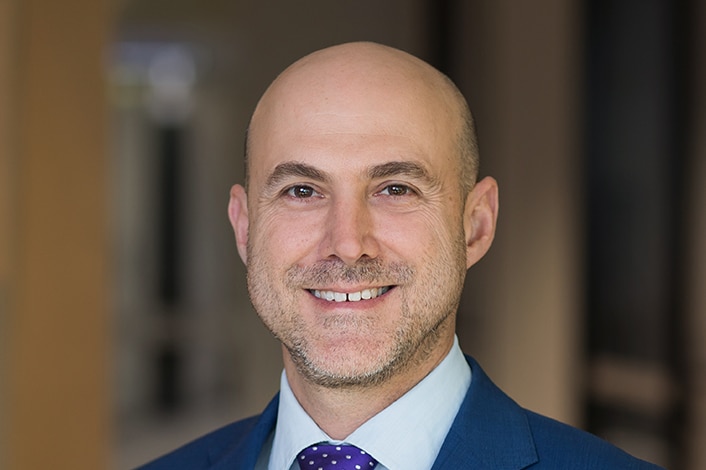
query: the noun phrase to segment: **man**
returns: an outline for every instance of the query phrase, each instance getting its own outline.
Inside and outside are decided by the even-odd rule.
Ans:
[[[423,61],[398,50],[372,43],[350,43],[315,52],[287,68],[266,91],[254,111],[248,132],[246,185],[232,188],[229,212],[239,254],[247,267],[250,298],[262,321],[282,343],[284,366],[280,393],[260,416],[226,426],[148,465],[146,469],[262,469],[279,470],[351,468],[402,469],[656,469],[590,435],[524,410],[495,387],[473,360],[462,355],[455,337],[456,314],[466,271],[486,253],[494,237],[498,207],[498,186],[490,176],[477,181],[478,155],[473,120],[464,98],[450,80]]]

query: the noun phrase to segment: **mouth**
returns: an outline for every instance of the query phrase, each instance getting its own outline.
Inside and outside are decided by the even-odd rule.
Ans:
[[[376,298],[384,294],[395,286],[385,286],[383,287],[364,289],[360,291],[347,293],[328,290],[321,290],[309,289],[309,292],[316,297],[320,299],[332,302],[357,302],[363,300],[368,300]]]

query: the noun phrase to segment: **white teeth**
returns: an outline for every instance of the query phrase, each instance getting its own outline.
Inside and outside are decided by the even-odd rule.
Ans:
[[[310,291],[315,297],[329,301],[342,302],[348,301],[352,302],[356,302],[363,300],[373,299],[388,291],[391,287],[382,287],[380,288],[373,288],[351,293],[347,293],[331,291],[313,290]]]

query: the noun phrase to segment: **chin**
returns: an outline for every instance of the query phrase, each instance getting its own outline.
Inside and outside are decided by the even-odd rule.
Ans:
[[[339,388],[367,386],[383,382],[389,378],[396,362],[389,353],[371,348],[360,348],[359,344],[351,349],[338,345],[331,349],[323,348],[317,352],[311,351],[305,352],[290,349],[290,355],[300,374],[309,381],[318,385],[330,388]]]

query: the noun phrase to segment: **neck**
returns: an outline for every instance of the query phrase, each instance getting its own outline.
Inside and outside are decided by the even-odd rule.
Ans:
[[[299,372],[284,348],[284,363],[290,387],[302,407],[323,431],[334,440],[343,440],[368,420],[389,406],[427,376],[447,355],[453,344],[453,333],[448,340],[440,341],[431,351],[421,346],[415,356],[425,356],[410,358],[407,366],[384,382],[373,386],[327,387],[312,382]]]

